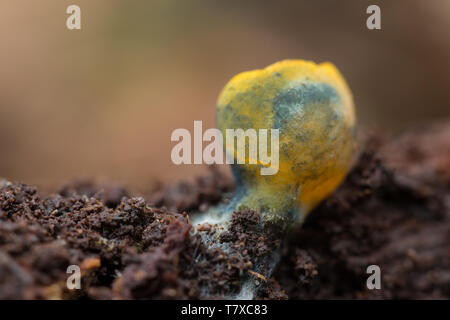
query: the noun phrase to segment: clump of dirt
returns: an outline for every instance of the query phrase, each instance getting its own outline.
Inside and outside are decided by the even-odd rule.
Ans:
[[[445,163],[450,164],[450,126],[443,125],[416,133],[410,133],[389,144],[382,143],[376,136],[369,137],[357,163],[343,185],[311,214],[302,228],[290,239],[290,243],[285,249],[282,260],[274,276],[291,299],[311,298],[316,299],[342,298],[373,299],[419,299],[432,298],[449,299],[450,292],[450,178],[441,172],[450,169]],[[366,283],[368,276],[365,269],[370,265],[379,265],[381,272],[381,290],[368,290]],[[421,157],[410,157],[411,150]]]
[[[450,124],[408,134],[388,144],[376,134],[368,134],[361,145],[359,157],[347,179],[336,192],[311,213],[304,225],[287,239],[264,225],[259,214],[251,210],[234,212],[229,230],[219,234],[213,226],[203,225],[194,233],[187,213],[206,210],[210,206],[227,200],[233,188],[232,181],[215,169],[208,175],[190,183],[183,182],[155,191],[145,197],[132,197],[125,188],[112,184],[97,184],[85,181],[69,184],[53,195],[39,193],[36,188],[0,179],[0,298],[27,299],[51,298],[126,299],[188,299],[229,297],[238,293],[243,282],[249,280],[256,284],[258,299],[381,298],[450,298]],[[81,290],[69,290],[66,285],[68,265],[79,265],[82,277]],[[366,267],[375,264],[381,269],[381,290],[368,290]],[[264,277],[266,263],[260,263],[281,247],[281,259],[271,278]],[[207,246],[201,237],[207,233],[218,245]]]
[[[194,181],[181,181],[166,188],[162,187],[147,196],[151,203],[158,207],[164,206],[170,210],[182,212],[183,211],[206,211],[209,207],[229,198],[229,194],[234,188],[233,182],[229,177],[225,175],[214,166],[211,166],[209,175],[197,177]]]

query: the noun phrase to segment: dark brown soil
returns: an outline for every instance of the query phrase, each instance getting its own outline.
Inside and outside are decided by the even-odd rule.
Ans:
[[[216,237],[221,246],[207,247],[200,239],[202,234],[215,234],[214,226],[204,225],[194,235],[187,212],[200,211],[228,199],[233,188],[231,180],[214,169],[210,174],[190,183],[184,182],[153,192],[144,198],[131,196],[124,188],[115,185],[84,182],[69,184],[54,195],[41,194],[33,187],[0,180],[0,297],[21,299],[52,298],[128,299],[219,298],[237,293],[243,281],[249,278],[256,283],[258,298],[280,299],[377,298],[387,299],[450,298],[450,123],[409,134],[390,143],[385,143],[375,134],[366,135],[360,148],[360,155],[352,171],[339,189],[310,214],[305,224],[287,239],[271,231],[261,232],[259,213],[250,210],[235,212],[230,230]],[[281,261],[270,279],[257,272],[259,262],[281,245],[282,249]],[[82,290],[67,290],[67,267],[73,264],[80,265],[82,274]],[[366,267],[373,264],[381,266],[382,290],[368,290]]]

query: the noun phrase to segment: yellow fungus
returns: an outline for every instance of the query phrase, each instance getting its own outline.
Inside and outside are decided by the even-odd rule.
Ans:
[[[235,197],[229,209],[244,207],[258,210],[266,221],[276,223],[285,222],[291,226],[291,222],[301,222],[310,211],[339,185],[350,169],[354,144],[355,115],[352,94],[343,77],[334,65],[328,62],[317,64],[313,62],[300,60],[285,60],[271,65],[264,69],[244,72],[233,77],[226,85],[218,98],[216,113],[218,127],[224,135],[226,129],[279,129],[279,171],[272,175],[261,175],[260,169],[264,164],[246,154],[245,164],[237,164],[237,154],[235,148],[227,155],[235,160],[232,169],[236,179],[237,188]],[[225,144],[234,144],[234,141],[226,141]]]

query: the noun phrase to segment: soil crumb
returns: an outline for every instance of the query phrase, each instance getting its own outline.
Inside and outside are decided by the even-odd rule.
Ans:
[[[338,190],[311,213],[304,224],[287,239],[273,232],[261,232],[261,217],[256,211],[246,210],[234,212],[229,230],[216,235],[218,245],[208,246],[200,239],[205,232],[214,238],[215,226],[203,225],[194,233],[188,215],[228,200],[233,188],[231,179],[213,168],[210,173],[192,182],[181,182],[152,192],[144,197],[134,197],[122,186],[81,181],[67,184],[54,194],[46,194],[33,187],[0,179],[0,299],[218,299],[238,294],[243,283],[249,280],[254,282],[258,299],[450,299],[450,124],[443,124],[406,134],[388,143],[376,133],[366,133],[361,140],[358,158],[350,174]],[[258,267],[259,261],[281,246],[281,258],[272,276],[268,279]],[[369,290],[366,285],[369,275],[366,270],[369,265],[378,265],[381,271],[381,290]],[[67,289],[69,265],[78,265],[81,275],[81,290]]]

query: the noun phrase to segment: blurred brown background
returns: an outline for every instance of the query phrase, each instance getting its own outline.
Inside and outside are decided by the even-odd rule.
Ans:
[[[53,185],[78,177],[106,177],[134,187],[144,187],[156,179],[167,181],[196,174],[204,168],[200,166],[173,166],[170,159],[170,133],[177,127],[192,129],[194,120],[204,120],[204,128],[214,127],[214,109],[216,97],[229,78],[238,72],[263,67],[284,58],[302,58],[319,62],[327,60],[334,62],[343,73],[353,91],[360,125],[380,127],[394,133],[435,120],[450,117],[450,0],[346,1],[254,1],[166,0],[144,1],[110,0],[43,0],[32,2],[28,0],[13,0],[0,2],[0,176],[33,184]],[[71,4],[80,5],[82,12],[82,31],[66,30],[66,8]],[[371,3],[381,6],[382,30],[369,31],[366,27],[366,9]]]

